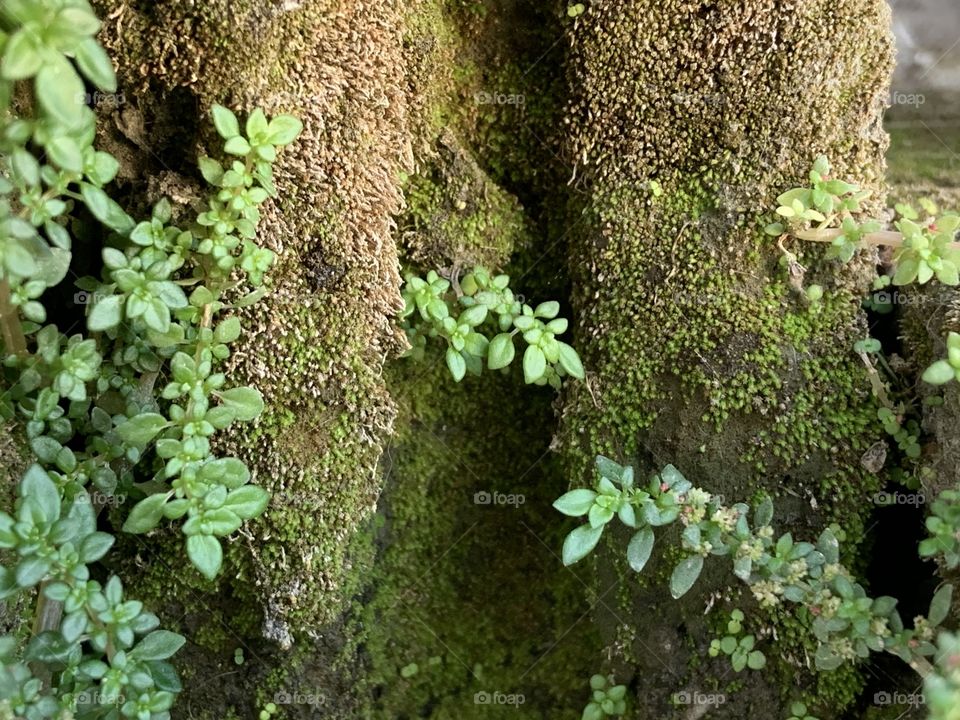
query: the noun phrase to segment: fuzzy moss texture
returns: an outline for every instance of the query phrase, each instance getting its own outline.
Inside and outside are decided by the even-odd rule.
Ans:
[[[286,111],[302,118],[306,131],[281,157],[275,171],[281,196],[264,215],[259,240],[280,254],[268,299],[243,314],[245,335],[229,370],[234,381],[258,386],[268,406],[258,423],[225,439],[220,450],[242,456],[274,498],[267,513],[230,546],[227,566],[217,589],[184,568],[182,539],[162,532],[129,543],[127,579],[134,592],[192,639],[181,664],[187,690],[180,704],[183,718],[253,717],[273,693],[256,689],[277,683],[295,659],[281,650],[299,640],[295,655],[309,664],[313,647],[335,642],[335,623],[357,583],[349,542],[374,510],[382,483],[377,464],[396,411],[382,377],[383,362],[402,346],[390,320],[400,304],[397,252],[390,232],[402,202],[396,178],[409,157],[402,45],[403,3],[394,1],[278,3],[215,0],[200,3],[104,1],[94,3],[105,24],[102,38],[116,63],[125,102],[118,108],[103,108],[103,142],[125,159],[126,188],[155,201],[165,192],[188,201],[200,193],[195,157],[220,147],[205,113],[214,101],[245,110],[261,105],[269,115]],[[335,697],[341,690],[328,660],[316,664],[298,692]],[[244,649],[245,663],[234,664],[235,649]]]
[[[564,718],[578,715],[591,672],[613,671],[630,686],[632,718],[683,717],[668,698],[682,689],[730,692],[730,701],[711,718],[771,711],[793,697],[796,675],[821,719],[836,717],[862,685],[853,671],[816,677],[805,668],[810,643],[796,621],[784,614],[751,631],[777,644],[767,654],[782,685],[730,677],[721,664],[703,661],[712,619],[701,618],[707,586],[731,595],[715,573],[687,603],[667,602],[663,588],[676,553],[668,554],[640,581],[623,575],[622,553],[564,571],[556,554],[569,525],[548,506],[571,483],[589,482],[591,457],[601,451],[648,469],[667,462],[729,499],[750,499],[761,487],[775,493],[792,530],[810,534],[839,519],[857,546],[865,497],[880,481],[859,468],[859,456],[879,434],[865,376],[849,348],[867,332],[856,299],[868,282],[868,262],[838,272],[814,251],[801,253],[807,277],[828,290],[819,311],[808,308],[779,270],[761,219],[778,191],[802,178],[817,153],[829,154],[841,175],[881,189],[885,140],[877,122],[891,64],[888,11],[880,0],[730,1],[598,0],[574,21],[563,3],[534,5],[516,0],[321,0],[271,2],[95,0],[127,102],[103,111],[102,143],[124,160],[122,191],[189,201],[200,194],[194,156],[217,143],[203,114],[212,102],[300,115],[306,130],[276,168],[282,195],[265,217],[260,239],[281,254],[270,298],[244,316],[247,333],[230,369],[237,382],[257,384],[269,405],[258,424],[224,440],[222,450],[243,456],[275,497],[265,516],[231,544],[224,580],[214,589],[183,568],[181,538],[162,532],[124,542],[125,576],[133,591],[192,640],[181,661],[186,686],[181,717],[250,719],[279,692],[302,699],[281,707],[281,718]],[[452,385],[438,352],[420,365],[384,365],[403,346],[390,321],[399,306],[400,262],[412,269],[464,267],[480,262],[509,271],[532,300],[572,298],[577,340],[590,375],[553,405],[553,394],[524,387],[517,371]],[[524,496],[521,506],[475,504],[476,492]],[[490,707],[483,699],[512,695],[518,707]],[[813,499],[833,509],[830,517],[810,510]]]
[[[633,0],[592,5],[570,33],[570,154],[587,197],[574,211],[579,220],[569,261],[582,351],[591,377],[568,394],[561,433],[563,462],[577,485],[590,481],[590,459],[599,450],[649,471],[672,461],[694,482],[733,501],[749,500],[762,488],[773,494],[794,535],[814,534],[831,519],[841,521],[852,553],[862,537],[868,495],[879,480],[860,467],[860,456],[879,436],[865,375],[850,347],[867,332],[858,304],[873,269],[866,264],[843,269],[822,261],[822,248],[793,248],[807,269],[803,283],[824,285],[826,301],[812,309],[777,267],[778,250],[761,232],[777,193],[802,181],[818,153],[832,158],[837,175],[882,190],[886,138],[878,124],[892,62],[888,7],[880,1],[716,2]],[[670,694],[680,691],[721,692],[733,678],[724,662],[686,663],[691,653],[703,657],[710,638],[702,614],[712,588],[719,608],[734,594],[723,560],[712,561],[698,588],[679,604],[668,601],[665,584],[675,557],[662,560],[638,588],[619,558],[615,570],[600,571],[601,583],[620,582],[620,607],[601,618],[613,660],[609,666],[637,679],[636,717],[681,717],[690,708],[671,709]],[[781,613],[759,632],[781,638],[770,649],[771,669],[751,676],[711,717],[738,717],[752,711],[770,717],[803,691],[821,718],[839,717],[862,684],[854,671],[817,676],[809,670],[809,648],[792,619]]]

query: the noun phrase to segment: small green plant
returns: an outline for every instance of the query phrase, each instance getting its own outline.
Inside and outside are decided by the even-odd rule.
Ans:
[[[0,322],[3,346],[1,418],[20,424],[34,459],[20,479],[12,512],[0,512],[0,600],[36,595],[32,632],[0,637],[0,717],[30,720],[117,718],[167,720],[181,684],[169,660],[186,642],[181,635],[157,628],[160,620],[124,592],[120,579],[100,563],[115,542],[104,506],[119,506],[125,532],[144,533],[164,519],[183,520],[187,557],[206,578],[216,577],[222,562],[221,540],[267,507],[268,492],[252,484],[244,462],[212,453],[211,436],[233,423],[252,421],[264,405],[257,389],[230,386],[220,367],[243,330],[238,317],[217,317],[264,295],[263,276],[274,255],[254,242],[261,203],[274,193],[271,164],[278,148],[294,140],[302,125],[289,115],[268,120],[259,109],[250,114],[243,134],[234,113],[216,105],[212,115],[232,164],[202,157],[199,170],[214,189],[199,214],[182,207],[176,226],[169,201],[158,202],[150,219],[137,224],[104,190],[118,171],[118,160],[94,147],[96,116],[86,104],[83,77],[107,93],[117,89],[110,60],[95,39],[100,23],[85,0],[8,0],[0,9]],[[44,291],[59,285],[70,268],[74,232],[108,235],[100,278],[82,278],[74,302],[85,311],[87,333],[66,334],[47,320]],[[247,284],[258,288],[235,303],[226,300]],[[127,512],[126,497],[138,502]]]
[[[626,693],[627,689],[625,685],[616,685],[612,676],[605,676],[597,674],[590,677],[591,699],[584,709],[581,720],[601,720],[605,717],[613,717],[623,715],[626,710]]]
[[[584,369],[574,347],[556,338],[567,330],[568,320],[558,317],[560,306],[556,301],[545,302],[533,307],[522,302],[510,289],[508,275],[491,275],[485,268],[476,267],[455,284],[431,270],[424,278],[408,274],[402,293],[405,305],[401,316],[411,347],[407,354],[417,359],[423,358],[429,338],[441,338],[446,342],[445,363],[457,383],[467,374],[480,375],[485,364],[489,370],[508,368],[516,356],[515,338],[519,337],[526,345],[521,362],[526,384],[547,385],[560,389],[564,377],[584,378]]]
[[[847,220],[853,220],[852,215],[861,211],[861,204],[870,193],[842,180],[830,178],[831,166],[826,156],[819,156],[809,174],[810,186],[788,190],[777,198],[778,206],[775,213],[783,220],[767,225],[766,232],[777,237],[789,231],[793,232],[805,229],[813,222],[820,223],[825,228],[838,217],[842,223]],[[848,254],[844,247],[859,230],[859,226],[847,224],[843,227],[845,236],[849,231],[850,236],[835,244],[835,253],[841,256]]]
[[[771,524],[774,511],[772,501],[766,497],[753,512],[743,502],[728,507],[705,490],[693,486],[675,467],[669,464],[642,484],[635,482],[633,467],[620,465],[600,455],[596,461],[599,478],[595,489],[573,489],[559,498],[553,507],[570,517],[587,517],[588,522],[573,530],[563,542],[563,562],[568,565],[581,560],[595,548],[606,525],[615,517],[635,532],[627,547],[627,561],[636,572],[645,568],[654,544],[654,528],[678,522],[683,526],[681,543],[688,555],[675,566],[670,579],[670,592],[675,599],[687,593],[701,574],[706,556],[729,557],[735,576],[747,584],[760,606],[774,608],[785,602],[800,604],[819,645],[814,659],[818,670],[833,670],[845,662],[868,657],[870,652],[889,651],[923,673],[933,671],[927,657],[934,655],[933,632],[947,617],[953,588],[946,584],[933,598],[928,616],[915,619],[914,628],[905,628],[896,609],[897,599],[890,597],[871,598],[840,562],[839,540],[832,529],[824,529],[816,543],[795,541],[789,532],[777,538]]]
[[[934,277],[943,284],[953,286],[960,284],[960,250],[953,245],[955,235],[960,223],[960,216],[949,214],[921,226],[905,217],[895,224],[903,238],[902,244],[893,255],[896,268],[892,281],[894,285],[907,285],[914,282],[924,284]]]
[[[952,570],[960,566],[960,492],[956,489],[947,489],[940,493],[931,505],[930,512],[926,520],[926,527],[931,536],[920,542],[919,554],[924,557],[942,556],[942,560],[948,569]]]
[[[766,226],[765,233],[782,238],[789,234],[804,240],[830,243],[829,256],[848,263],[860,248],[866,245],[887,245],[895,247],[892,284],[899,286],[917,282],[924,285],[935,276],[942,284],[954,286],[960,284],[960,246],[953,240],[960,225],[960,216],[950,212],[937,218],[938,207],[930,201],[922,201],[922,206],[929,216],[920,224],[918,214],[910,205],[898,205],[899,220],[895,224],[897,232],[882,232],[882,223],[873,219],[858,221],[857,216],[862,213],[862,203],[870,194],[853,184],[830,177],[831,167],[826,157],[819,156],[810,173],[810,186],[790,189],[778,197],[776,213],[781,219]]]
[[[766,666],[766,657],[761,651],[753,649],[757,638],[749,634],[741,636],[742,626],[745,616],[741,610],[735,609],[731,613],[726,629],[728,633],[722,637],[712,640],[708,653],[712,657],[717,657],[722,653],[731,658],[732,666],[735,672],[739,672],[746,668],[758,670]]]
[[[960,333],[950,331],[946,342],[948,354],[947,358],[938,361],[931,365],[923,374],[922,379],[926,382],[936,385],[943,385],[955,379],[960,382]]]
[[[270,720],[278,711],[277,705],[273,702],[269,702],[264,705],[263,710],[262,708],[258,715],[258,720]]]
[[[803,702],[795,702],[791,704],[791,714],[786,720],[817,720],[819,719],[809,714],[807,707]]]

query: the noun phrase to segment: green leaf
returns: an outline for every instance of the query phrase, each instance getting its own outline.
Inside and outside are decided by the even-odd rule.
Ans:
[[[88,564],[96,561],[100,559],[107,553],[114,543],[115,539],[112,535],[102,532],[96,532],[87,536],[82,542],[80,552],[80,557],[81,561]]]
[[[747,658],[747,665],[750,669],[759,670],[765,667],[766,663],[765,655],[760,651],[755,650],[750,652]]]
[[[511,363],[515,356],[515,349],[512,338],[512,334],[508,333],[501,333],[494,337],[488,347],[488,367],[494,370],[506,367]]]
[[[212,117],[217,131],[223,138],[228,140],[239,135],[240,131],[238,120],[233,112],[227,108],[218,104],[214,104],[211,110]]]
[[[910,257],[901,260],[898,264],[892,281],[894,285],[906,285],[911,283],[917,279],[920,267],[919,261]]]
[[[186,642],[184,637],[176,633],[165,630],[155,630],[142,639],[129,653],[131,657],[145,661],[164,660],[175,654]]]
[[[171,424],[169,420],[158,413],[143,413],[127,420],[117,427],[117,431],[121,438],[132,445],[143,447],[160,431]]]
[[[773,502],[770,497],[766,497],[757,507],[754,514],[754,523],[755,527],[759,528],[770,524],[773,518],[774,510]]]
[[[116,78],[114,68],[109,57],[105,51],[94,38],[86,38],[75,48],[75,60],[82,73],[96,86],[104,92],[116,92]]]
[[[925,370],[921,379],[930,384],[941,385],[951,381],[956,377],[957,372],[947,360],[939,360]]]
[[[534,316],[538,318],[552,319],[556,317],[561,307],[557,301],[548,301],[537,306],[534,312]]]
[[[241,333],[241,323],[239,318],[235,316],[231,316],[217,325],[214,335],[215,341],[219,343],[231,343],[238,339]]]
[[[628,561],[632,569],[637,572],[641,572],[648,561],[651,554],[655,538],[653,530],[649,527],[643,527],[633,536],[628,545],[627,552]]]
[[[223,507],[229,509],[242,519],[249,519],[259,516],[266,508],[270,499],[270,494],[262,488],[254,485],[246,485],[230,492],[224,502]]]
[[[46,471],[39,464],[33,464],[27,469],[20,483],[20,495],[24,498],[28,498],[34,501],[42,513],[46,523],[51,524],[59,519],[61,510],[61,497],[60,492]]]
[[[251,147],[246,139],[241,136],[229,138],[224,145],[224,151],[229,154],[240,156],[245,156],[249,154],[251,150]]]
[[[595,463],[598,471],[601,476],[617,483],[621,482],[625,469],[624,467],[610,459],[602,455],[597,455],[595,459]]]
[[[949,584],[942,586],[934,596],[931,602],[928,615],[928,619],[931,625],[936,626],[940,625],[946,618],[949,613],[953,590],[953,586]]]
[[[578,354],[573,347],[563,342],[558,342],[559,350],[559,362],[562,368],[566,371],[568,375],[577,379],[584,379],[584,370]]]
[[[286,145],[294,141],[301,132],[303,128],[302,122],[295,117],[288,115],[279,115],[270,121],[267,131],[267,142],[276,146]]]
[[[126,532],[134,534],[142,534],[155,528],[163,517],[165,505],[170,495],[161,493],[148,496],[134,506],[124,524],[122,529]]]
[[[21,28],[8,39],[0,67],[0,72],[6,80],[19,80],[31,77],[39,71],[43,63],[42,52],[43,48],[37,41],[36,33],[31,29]]]
[[[62,169],[74,173],[81,173],[84,168],[82,151],[78,143],[71,136],[61,135],[51,139],[46,145],[47,152],[51,160]]]
[[[671,576],[670,587],[671,594],[674,599],[682,597],[693,585],[702,571],[704,559],[700,555],[689,557],[678,564],[675,568]]]
[[[187,550],[188,556],[193,564],[207,580],[213,580],[218,573],[222,564],[222,548],[219,540],[208,535],[192,535],[187,540]]]
[[[594,503],[597,493],[591,490],[582,488],[569,491],[562,496],[553,503],[553,507],[562,513],[568,516],[575,517],[583,516],[589,512]]]
[[[544,375],[546,368],[546,359],[544,353],[538,346],[531,345],[525,350],[523,361],[523,366],[525,381],[528,385],[534,383]]]
[[[120,233],[125,234],[131,231],[137,225],[129,215],[101,189],[91,184],[85,182],[80,184],[82,197],[90,212],[102,223],[108,227]]]
[[[603,525],[595,528],[587,524],[574,529],[566,538],[563,544],[562,555],[563,565],[568,566],[574,564],[590,553],[596,546],[603,532]]]
[[[264,402],[261,394],[257,389],[250,387],[239,387],[223,391],[219,396],[222,403],[230,407],[235,413],[238,420],[245,421],[253,420],[260,415],[264,408]]]
[[[85,92],[84,85],[70,63],[60,55],[59,60],[46,62],[36,75],[34,86],[37,99],[46,114],[67,128],[74,128],[80,123],[85,107],[82,102]]]
[[[454,347],[449,347],[446,351],[445,358],[447,366],[453,378],[456,382],[460,382],[463,378],[467,370],[466,362],[462,355]]]
[[[122,319],[124,295],[112,295],[97,301],[92,307],[88,319],[88,329],[93,332],[99,332],[118,326]]]

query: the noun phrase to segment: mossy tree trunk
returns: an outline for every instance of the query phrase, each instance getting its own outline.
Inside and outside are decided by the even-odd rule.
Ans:
[[[783,276],[774,246],[761,230],[777,192],[803,179],[817,153],[829,155],[837,172],[882,194],[886,140],[878,122],[892,62],[888,10],[882,0],[717,0],[599,0],[573,21],[561,1],[544,10],[508,0],[367,0],[156,2],[96,0],[124,93],[121,104],[103,108],[102,144],[123,160],[121,189],[133,198],[169,196],[188,205],[202,193],[194,158],[217,147],[204,113],[213,102],[299,115],[305,135],[280,158],[281,196],[265,216],[262,238],[281,258],[266,305],[245,317],[246,335],[231,370],[264,390],[269,408],[255,428],[221,448],[245,457],[275,497],[268,514],[231,548],[228,577],[216,589],[179,570],[180,538],[161,532],[129,545],[127,576],[142,597],[189,634],[184,717],[249,717],[281,687],[325,702],[284,708],[291,717],[488,717],[490,708],[472,702],[476,691],[527,693],[520,718],[572,716],[590,673],[609,669],[631,683],[634,718],[669,717],[673,692],[724,689],[732,680],[721,663],[693,664],[710,643],[703,608],[751,605],[718,561],[684,603],[666,599],[671,552],[638,580],[624,574],[623,544],[569,575],[553,554],[566,522],[546,507],[568,482],[590,482],[592,456],[600,451],[649,471],[671,461],[693,480],[732,501],[750,500],[760,488],[775,493],[784,527],[808,536],[835,520],[847,531],[852,562],[863,533],[865,499],[881,481],[860,466],[860,456],[880,435],[863,367],[850,348],[868,332],[858,303],[874,269],[869,257],[839,271],[815,248],[792,247],[807,268],[804,278]],[[590,376],[564,393],[557,460],[541,463],[554,427],[547,393],[528,395],[518,376],[470,381],[447,395],[442,364],[381,374],[401,345],[390,321],[399,304],[398,260],[425,267],[510,262],[525,290],[562,291],[572,279],[577,338]],[[821,718],[835,717],[862,686],[856,671],[816,677],[809,670],[810,645],[788,613],[773,612],[751,629],[772,643],[772,673],[753,678],[718,714],[774,716],[800,674]],[[472,505],[473,492],[492,490],[525,493],[525,508],[508,518]],[[476,92],[527,94],[524,110],[475,103]],[[822,304],[811,308],[798,289],[815,282],[827,289]],[[591,607],[607,642],[603,650],[583,616]],[[386,481],[378,533],[366,525]],[[331,666],[336,658],[363,658],[367,666]],[[387,437],[396,429],[394,444],[378,467]],[[595,568],[600,585],[583,587]],[[232,664],[238,646],[248,662]]]
[[[732,502],[749,501],[762,489],[775,495],[779,525],[797,536],[814,536],[834,520],[846,531],[848,558],[854,565],[870,497],[880,480],[861,466],[861,456],[881,435],[864,368],[851,346],[868,334],[860,304],[877,260],[868,256],[844,268],[823,259],[823,248],[791,245],[806,273],[789,277],[778,264],[780,250],[762,231],[778,193],[803,181],[818,153],[832,158],[836,174],[876,191],[873,210],[882,208],[885,138],[880,122],[892,64],[889,9],[881,0],[706,2],[633,0],[594,3],[569,34],[570,134],[569,149],[585,199],[575,204],[575,241],[569,258],[581,344],[591,376],[567,395],[561,436],[567,465],[574,483],[592,482],[591,459],[598,452],[633,463],[645,474],[671,462],[694,482]],[[702,662],[717,622],[705,610],[755,606],[722,558],[708,559],[706,575],[682,602],[670,602],[667,587],[680,538],[666,533],[658,542],[660,560],[638,581],[625,564],[626,535],[609,536],[600,566],[601,588],[614,587],[620,604],[600,618],[606,627],[611,670],[635,682],[641,717],[667,717],[673,692],[725,692],[734,678],[726,658]],[[816,715],[833,718],[853,699],[860,684],[855,670],[811,677],[811,645],[787,609],[758,614],[748,630],[768,639],[777,634],[769,670],[746,677],[746,689],[710,712],[710,717],[737,717],[752,709],[769,718],[798,694],[797,680],[817,698]],[[825,287],[824,301],[811,306],[801,288],[816,283]]]

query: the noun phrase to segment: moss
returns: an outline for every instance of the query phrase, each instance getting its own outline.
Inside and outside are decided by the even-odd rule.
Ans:
[[[803,2],[789,19],[768,2],[700,4],[636,1],[592,6],[571,29],[569,137],[565,156],[575,158],[582,198],[571,206],[572,243],[569,264],[574,276],[579,345],[590,377],[567,394],[561,436],[564,461],[576,485],[591,481],[591,459],[598,451],[636,463],[643,473],[672,461],[696,483],[735,502],[764,488],[777,498],[778,514],[797,535],[814,533],[831,518],[840,518],[855,549],[862,533],[865,491],[879,482],[860,467],[860,455],[880,435],[866,374],[851,346],[867,334],[858,303],[873,271],[868,262],[842,268],[823,259],[821,248],[793,248],[807,269],[802,283],[823,285],[828,293],[816,312],[777,267],[778,251],[762,233],[774,197],[804,177],[817,153],[829,155],[839,174],[882,190],[885,140],[877,124],[891,64],[888,9],[881,2]],[[676,604],[665,599],[665,582],[638,589],[616,612],[637,624],[635,647],[625,649],[613,641],[616,622],[606,629],[610,652],[640,678],[681,663],[684,636],[693,635],[696,648],[709,644],[699,614],[711,589],[726,595],[731,579],[721,562],[709,564],[697,591]],[[836,717],[857,691],[856,677],[835,677],[843,692],[824,684],[807,669],[803,649],[782,638],[769,656],[791,688],[798,682],[824,698],[822,717]],[[769,716],[781,698],[778,687],[751,676],[737,696],[721,710],[725,718],[759,707]],[[640,715],[661,716],[675,685],[669,681],[637,699]],[[799,91],[796,84],[814,77],[830,79],[811,92]],[[705,684],[707,669],[688,673],[693,687]],[[650,567],[652,574],[668,574],[671,563]],[[769,38],[788,51],[770,53]],[[823,44],[824,33],[845,40]]]

